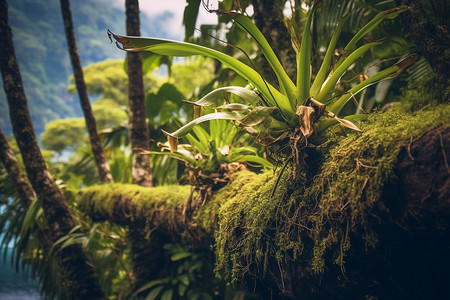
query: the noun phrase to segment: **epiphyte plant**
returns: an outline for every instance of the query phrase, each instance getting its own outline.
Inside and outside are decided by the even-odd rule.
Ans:
[[[288,138],[295,143],[295,147],[304,146],[308,143],[308,138],[324,134],[326,129],[333,125],[339,124],[355,130],[360,130],[350,120],[358,118],[354,116],[338,117],[345,104],[355,95],[369,86],[384,79],[396,76],[416,60],[416,55],[408,55],[397,63],[367,78],[343,93],[337,89],[342,77],[356,61],[372,48],[382,43],[381,41],[370,42],[358,47],[360,40],[375,28],[382,20],[394,18],[407,9],[407,6],[401,6],[379,13],[355,34],[342,51],[337,63],[333,64],[333,55],[343,27],[349,16],[342,17],[330,41],[322,63],[313,81],[311,74],[311,54],[312,50],[311,25],[316,9],[314,5],[309,8],[301,42],[292,33],[292,40],[297,56],[297,76],[295,84],[289,77],[266,39],[249,17],[241,13],[216,10],[212,12],[227,15],[254,39],[271,67],[279,83],[278,87],[271,85],[252,67],[226,54],[206,47],[190,43],[154,38],[123,36],[108,32],[109,36],[115,39],[118,47],[131,52],[148,51],[163,55],[176,56],[202,55],[215,58],[244,78],[248,83],[247,87],[229,86],[216,89],[198,101],[190,103],[198,107],[207,107],[214,108],[215,112],[195,119],[174,132],[167,134],[170,144],[176,150],[177,139],[186,135],[194,127],[204,121],[219,119],[236,121],[242,129],[253,135],[257,143],[266,146]],[[223,94],[235,95],[236,102],[228,103]]]

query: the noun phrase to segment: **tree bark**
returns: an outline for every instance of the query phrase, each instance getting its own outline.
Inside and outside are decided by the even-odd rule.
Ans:
[[[83,71],[78,51],[71,13],[69,0],[60,0],[62,14],[64,23],[66,38],[74,74],[76,86],[88,131],[92,151],[96,164],[100,178],[103,183],[112,183],[113,179],[111,174],[109,165],[105,156],[99,135],[97,130],[96,121],[92,111],[84,79]]]
[[[142,154],[142,151],[150,151],[149,140],[149,130],[146,122],[145,99],[143,83],[142,62],[141,54],[128,52],[127,54],[128,70],[127,68],[128,78],[129,116],[129,123],[131,134],[130,138],[133,152],[132,182],[142,186],[149,187],[153,186],[152,179],[152,172],[150,164],[150,158],[149,154]],[[140,36],[140,31],[139,8],[138,0],[126,0],[126,25],[127,35],[136,36]]]
[[[4,166],[8,174],[11,178],[14,184],[17,191],[18,195],[25,207],[28,207],[31,203],[36,197],[36,195],[28,179],[22,170],[10,146],[4,133],[0,127],[0,159]]]
[[[7,97],[14,134],[23,158],[29,180],[41,203],[49,228],[49,237],[53,243],[66,234],[76,225],[64,196],[48,171],[37,142],[29,112],[26,98],[12,40],[12,33],[8,23],[7,6],[6,0],[0,0],[0,39],[2,43],[0,50],[0,64],[3,80],[5,93]],[[63,277],[66,292],[68,299],[101,299],[105,298],[92,268],[87,262],[80,245],[75,245],[55,250],[55,257]]]
[[[295,82],[296,70],[296,56],[292,46],[289,33],[284,23],[283,8],[281,6],[279,1],[267,0],[252,0],[255,16],[254,15],[255,23],[269,43],[277,56],[280,60],[289,77]],[[271,74],[271,70],[269,65],[262,55],[260,55],[260,62],[263,68],[264,73]]]
[[[416,43],[419,53],[425,57],[436,74],[442,83],[447,84],[450,79],[450,35],[446,26],[442,24],[434,24],[426,14],[426,12],[420,1],[412,0],[396,0],[396,5],[406,5],[411,7],[411,9],[401,14],[402,20],[404,24],[409,31],[413,40]]]

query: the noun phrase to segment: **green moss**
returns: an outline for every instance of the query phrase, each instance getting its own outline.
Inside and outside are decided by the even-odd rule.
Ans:
[[[214,198],[217,203],[208,211],[217,215],[218,227],[215,233],[216,271],[235,280],[248,273],[263,275],[267,270],[269,263],[276,263],[283,273],[295,262],[298,267],[301,263],[307,271],[323,272],[327,263],[345,264],[345,256],[351,245],[350,232],[359,232],[369,246],[376,244],[377,236],[371,229],[370,216],[383,208],[380,198],[384,183],[394,178],[393,172],[400,149],[427,131],[440,126],[449,126],[450,114],[450,106],[430,107],[409,115],[394,108],[386,112],[370,115],[364,123],[360,124],[362,131],[339,139],[326,155],[322,166],[312,185],[304,188],[302,181],[293,182],[290,169],[284,172],[275,196],[270,197],[277,175],[270,173],[248,177],[219,191]],[[325,261],[326,253],[331,253],[331,262]]]
[[[362,133],[353,134],[341,140],[329,152],[313,185],[308,189],[308,193],[318,205],[318,209],[315,214],[310,217],[313,226],[314,251],[313,268],[318,272],[322,272],[325,264],[324,256],[328,249],[333,249],[336,261],[342,260],[345,253],[350,247],[350,243],[348,235],[349,231],[358,232],[365,237],[369,245],[376,243],[376,233],[372,231],[370,219],[371,212],[383,211],[383,204],[379,202],[384,183],[395,178],[393,172],[398,155],[402,147],[406,146],[427,131],[440,126],[448,127],[450,118],[450,106],[428,107],[412,114],[406,114],[397,109],[392,109],[386,112],[370,115],[367,121],[361,124]]]
[[[249,176],[249,174],[239,173],[240,180],[220,190],[214,197],[223,201],[217,210],[218,218],[218,228],[214,234],[216,258],[216,271],[234,280],[238,279],[252,268],[260,269],[263,273],[266,266],[267,258],[278,255],[277,242],[285,234],[282,230],[277,231],[278,223],[283,216],[283,212],[289,204],[284,201],[289,193],[288,186],[293,184],[289,179],[292,171],[286,170],[283,174],[274,196],[270,197],[279,173],[268,172],[258,175]]]
[[[132,208],[132,218],[144,218],[151,221],[155,215],[169,222],[174,219],[176,210],[178,205],[183,205],[190,194],[190,186],[164,186],[151,188],[147,188],[130,184],[112,184],[110,185],[101,185],[89,187],[84,189],[78,194],[77,199],[78,204],[81,210],[90,214],[103,217],[112,220],[123,217],[113,210],[120,204],[119,202],[127,202],[127,207]],[[127,212],[122,212],[124,217],[126,217]]]

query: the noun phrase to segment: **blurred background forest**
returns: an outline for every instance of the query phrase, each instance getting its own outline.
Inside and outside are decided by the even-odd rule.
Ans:
[[[57,119],[73,118],[82,116],[80,105],[76,96],[67,92],[70,77],[73,73],[70,63],[64,32],[63,22],[60,13],[60,5],[58,0],[40,1],[15,0],[9,2],[9,13],[10,23],[13,30],[16,53],[21,66],[21,70],[35,128],[38,135],[43,132],[46,124],[51,121]],[[122,32],[125,27],[125,17],[124,10],[106,0],[94,0],[92,1],[75,1],[71,6],[81,61],[84,66],[110,59],[123,59],[125,54],[111,46],[106,34],[107,29],[117,32]],[[167,15],[161,15],[150,20],[144,12],[141,16],[141,25],[142,34],[170,38],[174,38],[164,25]],[[12,133],[5,94],[0,93],[0,125],[8,136]]]
[[[401,148],[428,129],[448,128],[448,119],[427,115],[448,116],[449,73],[435,68],[412,30],[404,24],[408,20],[403,5],[397,14],[396,7],[405,3],[420,3],[422,15],[432,24],[440,24],[443,37],[448,37],[447,1],[407,0],[267,1],[268,0],[214,1],[214,9],[236,10],[248,15],[269,41],[279,57],[285,77],[279,75],[253,32],[233,19],[235,14],[223,14],[213,18],[217,24],[200,24],[196,12],[210,9],[210,1],[179,0],[185,15],[178,20],[186,32],[181,37],[168,27],[170,12],[150,16],[140,12],[141,36],[181,40],[209,47],[230,56],[246,67],[257,69],[255,82],[263,82],[256,88],[243,71],[237,75],[232,65],[201,56],[177,58],[150,52],[142,53],[144,123],[150,138],[143,141],[148,148],[133,147],[127,54],[115,46],[130,46],[111,33],[125,35],[125,3],[107,0],[70,1],[75,32],[84,78],[109,170],[111,181],[105,181],[94,155],[77,93],[58,0],[8,0],[9,19],[34,129],[39,140],[39,147],[70,214],[73,215],[73,226],[47,244],[42,242],[42,235],[53,231],[47,222],[47,207],[36,200],[32,204],[22,202],[5,167],[0,167],[0,246],[8,264],[11,261],[17,271],[28,274],[44,299],[64,299],[66,293],[77,293],[75,286],[63,286],[57,259],[73,248],[82,249],[89,266],[95,266],[98,286],[103,296],[110,299],[296,299],[293,291],[305,291],[306,299],[354,292],[360,296],[383,299],[384,288],[392,282],[376,284],[370,294],[346,279],[343,254],[351,251],[348,229],[335,228],[334,220],[316,220],[296,229],[294,238],[282,231],[291,226],[304,211],[315,217],[316,203],[329,186],[319,192],[309,188],[318,182],[315,177],[327,172],[320,168],[333,159],[331,150],[355,136],[361,123],[364,137],[389,146],[361,151],[380,166],[370,168],[351,157],[349,179],[337,188],[342,198],[354,196],[350,190],[360,183],[361,190],[374,192],[358,199],[368,202],[360,207],[338,209],[352,215],[344,209],[376,215],[383,182],[388,180]],[[289,108],[279,106],[276,99],[289,100],[286,80],[299,87],[296,53],[303,52],[300,43],[306,32],[311,46],[305,61],[306,95],[309,96],[309,84],[318,78],[322,63],[328,59],[330,78],[348,54],[343,49],[356,35],[360,54],[354,56],[320,101],[330,107],[352,93],[333,113],[305,97],[304,102],[291,101]],[[21,166],[26,165],[15,142],[5,94],[0,92],[0,126]],[[149,185],[138,183],[135,168],[137,154],[149,157]],[[322,111],[314,121],[303,121],[297,107]],[[306,226],[329,223],[331,233],[325,237]],[[392,13],[358,37],[361,28],[387,11]],[[282,280],[305,276],[305,285],[289,286]],[[326,51],[339,23],[340,37],[336,39],[332,51]],[[355,89],[386,71],[392,72],[360,89]],[[376,244],[368,232],[359,246]],[[354,160],[364,170],[366,177],[354,174]],[[222,109],[224,118],[205,117]],[[242,175],[242,187],[228,184]],[[318,145],[314,150],[306,149],[309,140]],[[410,295],[408,290],[396,290],[398,296]],[[239,189],[246,190],[246,199],[239,199]],[[129,206],[116,208],[124,198]],[[111,43],[106,31],[120,43]],[[360,236],[353,231],[357,249]],[[346,185],[356,176],[355,183],[350,189]],[[326,83],[316,86],[317,96]],[[285,113],[300,117],[293,122]],[[371,147],[371,143],[362,142],[359,147]],[[318,4],[313,18],[312,2]],[[328,164],[331,173],[336,165]]]

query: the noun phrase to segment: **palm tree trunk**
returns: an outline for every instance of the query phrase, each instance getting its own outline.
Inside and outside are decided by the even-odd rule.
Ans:
[[[50,174],[40,151],[33,128],[17,60],[15,54],[12,38],[12,33],[8,23],[7,6],[6,0],[0,0],[0,39],[2,43],[0,50],[0,65],[5,93],[7,97],[12,125],[16,140],[20,149],[29,180],[42,205],[45,217],[48,222],[49,232],[49,238],[54,242],[66,234],[76,225],[64,196]],[[55,250],[55,258],[60,269],[68,299],[105,299],[93,269],[88,263],[79,244]]]
[[[27,208],[36,197],[36,195],[28,179],[22,170],[12,150],[2,129],[0,127],[0,160],[3,164],[8,174],[11,178],[14,184],[19,197],[22,202]]]
[[[66,38],[74,74],[76,86],[87,127],[89,135],[92,152],[95,160],[100,178],[103,183],[112,183],[113,179],[110,170],[110,168],[103,150],[99,135],[97,130],[96,121],[92,111],[86,87],[82,68],[77,46],[74,30],[69,0],[60,0],[62,14],[64,23]]]
[[[143,84],[142,59],[140,53],[132,53],[128,52],[127,55],[128,71],[127,69],[129,84],[128,88],[129,106],[129,123],[131,134],[131,141],[133,156],[132,179],[133,183],[148,187],[153,186],[152,181],[152,172],[150,164],[149,154],[142,154],[142,151],[150,151],[149,140],[149,130],[146,122],[145,103],[144,89]],[[139,5],[137,0],[126,0],[125,4],[126,8],[126,19],[127,35],[140,36]]]

